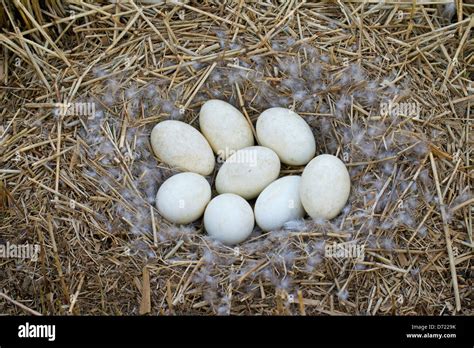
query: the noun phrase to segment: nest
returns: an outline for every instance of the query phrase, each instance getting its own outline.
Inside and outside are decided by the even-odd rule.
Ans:
[[[419,315],[473,314],[473,268],[471,124],[473,42],[470,33],[473,23],[465,7],[442,1],[442,5],[363,3],[312,3],[295,0],[284,2],[205,1],[193,3],[146,5],[124,2],[118,4],[69,1],[65,6],[55,2],[15,1],[2,7],[1,18],[9,24],[1,35],[0,198],[0,243],[40,245],[39,260],[0,258],[0,312],[9,314],[168,315],[176,314]],[[282,230],[262,233],[257,227],[249,240],[232,249],[208,238],[200,220],[189,226],[173,226],[160,217],[153,204],[158,186],[177,171],[156,160],[149,143],[150,130],[158,121],[179,119],[196,127],[200,104],[211,98],[223,99],[238,107],[253,124],[261,111],[271,106],[287,106],[302,115],[314,131],[318,154],[330,152],[346,162],[351,176],[352,190],[348,205],[338,217],[330,221],[291,220]],[[327,257],[327,245],[363,245],[364,258]],[[282,167],[281,175],[301,174],[302,168]]]

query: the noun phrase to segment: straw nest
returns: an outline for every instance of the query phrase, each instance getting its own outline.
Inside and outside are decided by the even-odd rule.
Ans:
[[[470,33],[473,23],[468,6],[443,1],[441,5],[338,3],[212,1],[157,5],[94,3],[83,1],[41,1],[2,1],[2,20],[7,23],[1,36],[0,199],[0,243],[41,245],[38,261],[0,258],[0,312],[10,314],[195,314],[418,315],[473,314],[473,249],[471,180],[473,43]],[[159,162],[152,154],[149,142],[150,129],[158,122],[172,118],[195,125],[201,103],[213,97],[234,103],[254,124],[260,112],[271,106],[287,106],[301,114],[314,130],[318,153],[332,153],[347,162],[353,185],[349,203],[340,216],[330,222],[305,220],[289,222],[283,230],[263,234],[256,228],[250,240],[233,249],[219,244],[206,237],[201,220],[187,227],[174,226],[161,219],[153,204],[159,185],[176,171]],[[335,242],[364,246],[363,258],[330,258],[325,248]],[[302,168],[282,167],[282,174],[301,174]],[[66,113],[60,104],[72,103]]]

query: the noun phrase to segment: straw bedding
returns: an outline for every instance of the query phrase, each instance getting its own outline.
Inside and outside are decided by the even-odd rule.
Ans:
[[[101,315],[172,314],[415,315],[473,315],[472,159],[472,85],[473,64],[470,7],[451,3],[429,5],[366,3],[318,3],[298,1],[211,1],[153,5],[96,3],[77,0],[63,3],[47,0],[41,9],[27,1],[2,2],[0,130],[0,243],[41,245],[38,261],[0,258],[0,312],[8,314],[48,314]],[[353,187],[347,208],[332,221],[290,221],[283,230],[263,234],[257,228],[249,240],[232,249],[208,239],[200,221],[185,227],[170,225],[155,211],[154,200],[159,185],[176,171],[157,160],[148,144],[151,128],[160,120],[177,119],[196,126],[200,105],[212,97],[235,104],[254,125],[259,113],[271,106],[290,107],[302,115],[314,131],[318,154],[331,153],[344,160],[350,172]],[[324,251],[334,243],[364,246],[364,258],[329,258]],[[301,174],[303,168],[283,166],[282,175]],[[72,103],[65,113],[60,104]]]

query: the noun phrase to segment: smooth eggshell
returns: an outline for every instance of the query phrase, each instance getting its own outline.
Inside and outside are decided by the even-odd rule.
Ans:
[[[264,188],[278,177],[280,169],[280,162],[278,157],[275,152],[268,148],[260,146],[253,146],[242,149],[238,151],[227,159],[220,169],[215,179],[216,189],[218,193],[234,193],[246,199],[254,199]]]
[[[211,146],[215,153],[225,160],[237,150],[254,145],[254,139],[251,127],[241,112],[230,104],[221,100],[214,99],[206,102],[201,107],[199,119],[201,131]]]
[[[291,110],[279,107],[275,107],[266,110],[260,114],[257,121],[256,128],[257,137],[260,145],[270,148],[276,152],[282,162],[289,165],[305,165],[315,156],[315,140],[312,132],[309,126],[303,118]]]
[[[185,172],[174,175],[165,181],[159,188],[156,198],[156,205],[160,214],[170,222],[178,224],[188,224],[198,219],[203,213],[211,198],[211,187],[205,178],[198,174],[190,172]]]
[[[300,197],[304,208],[309,215],[315,219],[331,219],[338,215],[345,205],[349,197],[350,191],[350,176],[344,163],[335,156],[326,154],[315,157],[306,167],[303,172],[300,187]]]
[[[263,231],[268,231],[280,229],[286,222],[302,218],[306,214],[300,200],[299,189],[301,180],[301,176],[286,176],[275,181],[266,187],[258,197],[255,204],[255,216],[257,224]]]
[[[254,215],[251,207],[248,202],[238,195],[227,193],[219,195],[212,199],[208,205],[204,214],[204,225],[205,229],[209,235],[225,244],[230,245],[236,244],[241,242],[248,238],[254,227]]]
[[[201,133],[188,124],[180,121],[168,120],[159,123],[154,127],[151,133],[151,145],[156,156],[163,162],[173,167],[183,170],[197,173],[203,175],[209,175],[213,171],[215,164],[215,159],[211,148],[207,141]]]

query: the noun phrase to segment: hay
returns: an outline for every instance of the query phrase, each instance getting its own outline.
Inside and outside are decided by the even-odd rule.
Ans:
[[[414,315],[473,314],[473,269],[471,123],[473,43],[470,33],[474,20],[461,11],[455,14],[451,5],[336,3],[212,1],[174,5],[97,4],[78,0],[62,5],[52,0],[40,13],[26,2],[14,1],[15,7],[3,5],[0,19],[8,21],[8,31],[0,35],[2,46],[0,148],[0,243],[39,244],[43,248],[38,261],[0,258],[0,312],[10,314],[293,314],[310,315],[385,314]],[[169,225],[154,209],[154,196],[159,185],[175,172],[152,156],[148,139],[151,128],[159,121],[172,118],[195,125],[200,105],[209,98],[224,99],[239,107],[254,125],[259,113],[269,106],[293,107],[314,129],[318,153],[333,153],[346,161],[354,184],[349,204],[339,217],[329,222],[304,220],[287,223],[284,230],[262,234],[257,229],[250,240],[233,249],[208,239],[200,221],[186,228]],[[364,245],[365,258],[336,259],[325,256],[325,247],[337,242]],[[300,174],[303,168],[282,167],[282,174]],[[74,112],[60,112],[66,103],[76,103]],[[400,107],[405,105],[418,107],[416,114]],[[94,118],[86,109],[95,106]]]

